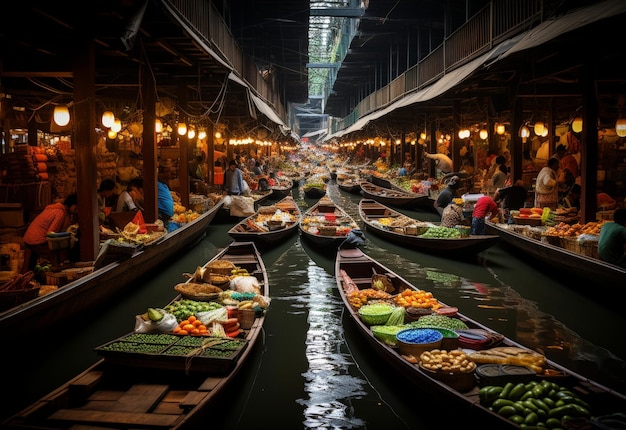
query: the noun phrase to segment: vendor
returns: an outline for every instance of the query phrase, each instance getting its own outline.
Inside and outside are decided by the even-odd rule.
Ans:
[[[72,222],[72,217],[78,213],[77,200],[77,195],[74,193],[67,196],[62,203],[58,202],[47,205],[43,210],[29,225],[23,237],[25,249],[23,266],[21,273],[25,273],[35,268],[40,257],[43,258],[49,256],[50,252],[48,244],[48,233],[66,232]]]

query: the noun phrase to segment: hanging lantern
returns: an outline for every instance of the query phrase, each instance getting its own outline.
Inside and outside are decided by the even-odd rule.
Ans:
[[[163,129],[163,124],[162,122],[158,117],[155,121],[155,132],[157,133],[161,133]]]
[[[525,125],[523,125],[522,127],[521,125],[519,132],[519,136],[524,139],[528,138],[530,136],[530,132],[529,128]]]
[[[102,115],[101,122],[104,127],[111,128],[114,122],[115,118],[114,113],[110,111],[105,111]]]
[[[111,127],[111,131],[115,131],[113,132],[118,133],[121,131],[122,126],[121,121],[119,118],[115,118],[113,125]]]
[[[191,139],[195,138],[196,134],[195,128],[193,127],[189,127],[187,135],[189,139]]]
[[[496,133],[499,135],[503,135],[505,132],[505,128],[504,124],[497,124],[496,127]]]
[[[583,125],[583,121],[581,117],[578,117],[574,118],[571,125],[572,129],[575,133],[580,133],[582,130]]]
[[[184,122],[178,124],[178,134],[182,136],[186,134],[187,132],[187,126]]]
[[[202,140],[206,138],[207,136],[206,130],[202,129],[200,129],[198,133],[198,139]]]
[[[67,125],[70,120],[70,115],[68,107],[65,105],[59,105],[55,106],[53,115],[54,121],[57,125],[62,127]]]
[[[534,130],[536,135],[541,136],[544,131],[545,127],[544,123],[540,121],[537,121],[534,126]]]
[[[117,136],[117,132],[113,131],[114,130],[109,130],[108,133],[108,138],[111,139],[115,139]]]
[[[615,128],[616,134],[620,137],[626,137],[626,119],[624,118],[620,118],[616,121]]]
[[[484,140],[487,139],[488,135],[488,131],[485,129],[481,129],[479,132],[479,137]]]

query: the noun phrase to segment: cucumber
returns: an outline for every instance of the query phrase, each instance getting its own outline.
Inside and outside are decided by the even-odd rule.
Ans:
[[[498,414],[505,417],[509,417],[513,415],[516,415],[517,413],[516,409],[512,406],[509,405],[505,405],[498,409]]]
[[[520,400],[522,397],[526,392],[526,388],[524,383],[518,383],[518,384],[514,386],[510,392],[508,397],[509,399],[514,401],[516,400]]]
[[[493,410],[499,410],[501,407],[506,406],[514,406],[514,402],[510,400],[501,398],[498,398],[493,402],[491,406],[495,409]]]
[[[509,395],[509,394],[513,388],[514,388],[515,384],[511,382],[507,382],[504,387],[502,391],[499,395],[499,398],[504,399],[508,399]]]

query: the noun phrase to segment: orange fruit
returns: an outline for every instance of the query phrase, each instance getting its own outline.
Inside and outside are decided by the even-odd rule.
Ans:
[[[182,325],[182,329],[188,332],[190,332],[195,328],[193,324],[188,323],[183,326]]]
[[[189,323],[192,323],[198,319],[193,315],[189,316],[188,319]]]

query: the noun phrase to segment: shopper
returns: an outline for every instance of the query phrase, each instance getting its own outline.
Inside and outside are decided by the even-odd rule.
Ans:
[[[99,221],[102,225],[111,208],[116,204],[116,200],[118,196],[115,193],[116,184],[113,180],[109,179],[104,179],[100,184],[98,191],[98,199]]]
[[[237,167],[237,163],[234,159],[229,162],[229,167],[225,174],[224,187],[224,191],[229,195],[243,195],[244,191],[243,178],[242,171]]]
[[[512,224],[513,220],[509,213],[513,210],[518,210],[524,206],[527,198],[528,193],[522,179],[516,181],[514,185],[498,189],[495,194],[494,199],[497,203],[499,203],[502,209],[502,215],[503,221]]]
[[[143,210],[144,195],[143,194],[143,180],[140,178],[134,178],[129,183],[126,190],[122,192],[118,198],[115,212],[126,212],[128,211],[135,212],[139,210]]]
[[[158,215],[159,219],[163,221],[165,227],[167,228],[170,220],[174,215],[174,203],[172,195],[170,190],[167,184],[160,179],[159,178],[157,185]]]

